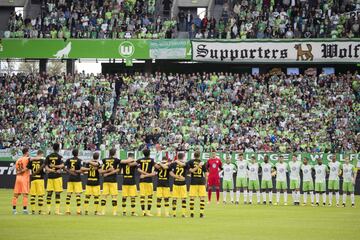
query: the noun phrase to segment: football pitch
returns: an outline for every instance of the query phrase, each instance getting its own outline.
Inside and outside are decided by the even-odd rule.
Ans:
[[[47,239],[55,240],[60,239],[84,239],[88,240],[97,239],[101,240],[110,239],[168,239],[172,240],[179,239],[264,239],[268,240],[283,239],[318,239],[359,239],[360,207],[353,208],[349,206],[345,208],[300,206],[282,206],[246,205],[218,204],[212,203],[206,206],[204,219],[200,219],[197,212],[195,218],[189,218],[141,217],[121,217],[121,201],[119,201],[119,216],[111,216],[111,206],[108,207],[108,216],[87,216],[21,215],[21,199],[19,200],[18,215],[12,215],[11,204],[12,190],[2,190],[0,192],[0,239],[8,239],[25,240],[34,239],[38,240]],[[64,210],[65,202],[65,196],[63,192],[62,197],[61,209]],[[152,212],[156,212],[156,201],[154,201]],[[356,202],[360,204],[360,197],[356,196]],[[92,209],[92,199],[88,209]],[[73,196],[72,205],[75,205]],[[179,211],[181,206],[177,206]],[[137,207],[140,213],[139,205]]]

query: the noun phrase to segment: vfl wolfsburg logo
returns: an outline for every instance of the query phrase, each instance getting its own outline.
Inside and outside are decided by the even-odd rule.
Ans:
[[[125,41],[126,42],[122,42],[119,46],[118,50],[120,55],[125,58],[131,57],[134,54],[135,48],[133,44],[131,42]]]

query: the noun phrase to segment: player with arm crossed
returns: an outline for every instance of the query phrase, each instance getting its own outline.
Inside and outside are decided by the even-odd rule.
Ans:
[[[345,158],[345,162],[342,166],[343,178],[343,187],[342,185],[343,193],[343,202],[342,206],[344,207],[346,206],[346,202],[347,194],[350,194],[352,207],[355,207],[355,197],[354,193],[356,177],[357,177],[357,173],[358,169],[352,164],[351,165],[350,161],[348,157]]]
[[[99,212],[99,207],[100,185],[100,174],[99,169],[101,169],[101,163],[99,160],[99,153],[95,152],[93,155],[93,159],[86,163],[85,166],[81,167],[81,171],[87,175],[85,194],[84,207],[84,215],[88,215],[89,202],[91,197],[92,195],[94,199],[94,214],[96,215],[100,215]]]
[[[252,156],[251,158],[251,162],[248,166],[249,171],[248,172],[249,182],[248,186],[249,192],[249,204],[252,204],[252,200],[253,192],[257,191],[256,192],[257,198],[257,203],[260,204],[260,197],[259,178],[259,174],[260,168],[259,170],[259,165],[256,160],[255,156]]]
[[[274,175],[275,171],[272,163],[268,161],[270,160],[269,159],[268,155],[265,155],[264,160],[264,161],[261,165],[262,175],[261,186],[263,198],[263,204],[265,205],[267,201],[266,198],[266,194],[268,191],[269,195],[269,203],[271,206],[272,202],[273,186],[272,179],[272,175]]]
[[[58,143],[54,143],[53,146],[53,153],[52,153],[46,157],[45,164],[45,169],[48,175],[47,184],[47,211],[50,216],[51,212],[51,200],[53,192],[55,192],[55,214],[58,215],[62,215],[62,213],[60,213],[60,207],[61,193],[63,190],[63,185],[62,176],[61,174],[64,167],[64,164],[62,160],[62,156],[60,155],[59,154],[60,146]]]
[[[21,195],[23,196],[23,212],[24,214],[28,214],[27,206],[28,204],[29,183],[30,179],[30,172],[28,168],[27,168],[29,161],[29,149],[25,147],[22,151],[23,155],[22,157],[17,160],[15,164],[16,170],[16,179],[14,189],[14,194],[12,200],[13,214],[17,214],[16,208],[17,204],[18,197]]]
[[[204,217],[205,204],[206,190],[206,170],[207,170],[203,163],[200,159],[200,153],[201,152],[197,151],[194,154],[194,159],[189,161],[187,164],[190,172],[191,173],[190,190],[189,194],[190,198],[190,217],[194,217],[194,211],[195,199],[197,196],[200,200],[200,218]]]
[[[340,199],[339,190],[339,175],[341,175],[341,164],[336,159],[336,155],[334,154],[331,159],[331,160],[328,164],[329,177],[328,180],[329,202],[329,206],[333,206],[332,205],[333,194],[335,194],[336,200],[336,206],[339,207],[339,197]]]
[[[126,164],[122,163],[121,165],[122,169],[123,180],[122,191],[122,208],[123,216],[126,216],[126,204],[127,198],[130,198],[131,204],[131,216],[137,216],[136,211],[135,213],[136,201],[136,197],[137,193],[135,177],[137,171],[138,165],[134,158],[134,153],[129,153],[128,156],[128,160],[131,162]]]
[[[314,170],[312,165],[308,163],[308,160],[305,156],[303,159],[303,163],[301,167],[301,168],[303,175],[303,183],[302,187],[303,195],[303,205],[306,205],[307,203],[307,194],[310,193],[311,203],[312,206],[314,206],[314,191],[313,172]]]
[[[169,171],[170,173],[169,166],[166,160],[168,160],[166,156],[163,156],[162,161],[159,163],[155,164],[155,167],[157,175],[157,188],[156,192],[157,196],[157,216],[160,217],[161,215],[161,203],[164,199],[165,216],[169,218],[169,202],[171,194],[170,193],[170,185],[169,181],[170,181],[169,175],[170,177]]]
[[[284,162],[284,157],[280,155],[279,160],[275,165],[276,173],[276,201],[275,205],[278,205],[280,201],[280,196],[281,190],[283,193],[284,201],[284,205],[287,205],[287,191],[288,189],[287,184],[287,180],[288,164]]]
[[[300,205],[300,176],[301,162],[297,160],[297,155],[294,154],[292,157],[292,161],[289,162],[290,174],[290,189],[292,192],[293,204],[297,206],[298,205]]]
[[[178,153],[177,157],[179,158],[173,162],[170,166],[170,174],[174,179],[173,189],[172,194],[172,216],[176,218],[176,214],[177,200],[181,198],[182,212],[182,217],[186,217],[186,215],[187,201],[186,203],[187,195],[186,182],[185,182],[187,171],[187,166],[184,159],[185,155],[184,153]]]
[[[231,203],[234,203],[234,199],[233,182],[233,174],[236,173],[236,167],[235,165],[231,163],[231,159],[230,155],[227,155],[225,164],[223,165],[223,169],[221,172],[223,179],[223,203],[225,204],[227,203],[226,198],[227,192],[230,192],[230,195]]]
[[[236,162],[237,169],[236,184],[236,190],[237,188],[236,195],[236,200],[235,204],[239,204],[240,198],[240,191],[243,190],[244,200],[244,204],[248,203],[247,202],[248,190],[248,162],[244,160],[243,155],[241,154],[239,154],[238,159]]]
[[[157,174],[154,171],[154,161],[150,156],[150,150],[148,149],[144,149],[143,152],[144,157],[137,160],[138,166],[138,171],[141,175],[140,176],[140,203],[142,211],[142,215],[145,216],[152,216],[151,211],[152,204],[153,198],[153,182],[152,178]],[[145,206],[146,208],[145,200],[147,200],[147,210],[146,210]]]
[[[81,215],[81,201],[82,185],[81,178],[80,173],[81,175],[82,160],[78,158],[78,156],[79,152],[77,148],[72,151],[73,157],[66,160],[65,163],[65,169],[68,173],[69,177],[67,184],[66,208],[66,214],[69,215],[71,214],[70,207],[71,197],[73,193],[76,195],[76,209],[77,215]]]
[[[323,206],[326,206],[326,178],[327,166],[322,163],[322,159],[320,157],[317,161],[317,163],[314,167],[315,173],[315,182],[316,202],[316,206],[319,206],[320,196],[320,194],[322,194],[323,202]]]
[[[36,158],[30,158],[27,168],[31,170],[31,175],[30,196],[30,202],[32,213],[33,214],[35,214],[36,210],[35,203],[36,205],[36,198],[37,196],[38,204],[38,214],[42,214],[43,213],[42,209],[44,204],[45,186],[44,177],[45,174],[44,169],[44,156],[43,151],[39,150],[38,149]]]

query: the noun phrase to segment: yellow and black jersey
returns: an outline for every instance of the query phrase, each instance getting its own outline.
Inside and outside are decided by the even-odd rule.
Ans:
[[[172,163],[169,167],[170,171],[172,171],[175,175],[184,177],[185,178],[186,178],[187,170],[187,165],[183,166],[181,166],[176,163]],[[175,178],[174,181],[174,185],[177,185],[182,186],[186,184],[185,180],[179,180]]]
[[[31,170],[31,181],[40,179],[44,179],[44,177],[45,173],[43,168],[44,160],[42,159],[38,160],[33,160],[28,162],[27,168]]]
[[[101,167],[99,163],[99,166],[97,167],[95,167],[89,163],[88,163],[84,165],[86,168],[90,168],[87,175],[87,181],[86,185],[92,186],[96,186],[100,185],[100,177],[99,168]]]
[[[112,168],[115,170],[115,169],[119,169],[120,165],[120,160],[117,158],[106,158],[102,160],[103,165],[102,166],[102,170],[108,170]],[[115,174],[114,174],[104,177],[104,182],[117,182],[117,175]]]
[[[82,161],[82,160],[76,157],[68,159],[65,162],[65,167],[69,170],[77,171],[81,169]],[[77,175],[70,174],[69,172],[69,182],[80,182],[81,180],[80,173],[74,173]]]
[[[191,173],[191,179],[190,184],[193,185],[205,185],[205,180],[206,168],[204,164],[201,168],[199,167],[197,171],[193,173]],[[193,160],[189,160],[191,161],[187,162],[187,166],[190,170],[190,168],[194,168],[199,165],[201,161],[199,159],[195,159]]]
[[[135,175],[138,167],[136,166],[130,166],[127,164],[121,164],[122,173],[123,177],[123,185],[134,185],[136,184],[135,179]]]
[[[169,175],[170,169],[168,168],[169,169],[164,169],[160,167],[160,168],[156,170],[157,174],[157,180],[158,178],[157,185],[159,187],[168,187],[170,186],[169,181],[170,180]]]
[[[148,173],[152,173],[152,172],[154,165],[154,160],[151,158],[142,158],[137,160],[138,166],[141,170]],[[140,179],[140,182],[143,182],[152,183],[152,177],[148,177]]]
[[[55,152],[53,153],[52,153],[46,157],[45,164],[47,166],[50,168],[51,168],[50,165],[59,165],[63,163],[62,160],[62,156]],[[56,172],[52,172],[48,173],[48,179],[53,179],[61,177],[61,174]],[[53,170],[57,170],[58,169],[52,168]]]

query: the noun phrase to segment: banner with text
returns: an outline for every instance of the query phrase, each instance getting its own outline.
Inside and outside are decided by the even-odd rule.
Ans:
[[[286,41],[282,40],[254,41],[198,41],[196,40],[192,41],[192,59],[195,61],[220,62],[228,63],[247,62],[252,62],[265,63],[269,62],[276,63],[360,63],[360,39],[354,39],[352,40],[332,40]]]

